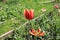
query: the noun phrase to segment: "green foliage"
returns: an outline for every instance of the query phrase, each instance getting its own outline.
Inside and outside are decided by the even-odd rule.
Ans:
[[[13,36],[11,38],[12,38],[12,40],[14,39],[16,39],[16,40],[26,40],[27,38],[26,37],[28,37],[29,39],[32,40],[32,38],[31,35],[29,35],[29,33],[28,32],[31,27],[34,28],[35,30],[38,29],[40,27],[42,29],[42,31],[45,31],[46,32],[45,37],[39,37],[41,40],[55,40],[55,38],[57,38],[57,40],[58,40],[58,38],[60,39],[58,36],[60,35],[60,13],[58,11],[58,10],[53,8],[54,7],[54,4],[58,3],[57,1],[53,3],[45,3],[45,4],[40,4],[40,2],[46,2],[46,1],[49,1],[49,0],[6,0],[6,2],[4,3],[0,1],[0,35],[12,29],[15,29],[21,26],[22,24],[24,24],[27,20],[25,18],[23,13],[24,9],[34,9],[34,14],[35,15],[34,18],[38,16],[41,16],[42,14],[45,14],[43,16],[35,20],[35,21],[31,22],[31,24],[29,23],[17,30],[15,30],[15,32],[14,32]],[[46,12],[43,12],[41,11],[42,8],[46,8],[47,11]],[[51,39],[52,37],[53,39]],[[36,39],[37,37],[35,39],[38,40]],[[50,0],[50,1],[52,1]],[[3,29],[4,29],[4,30]],[[30,36],[30,37],[29,37]],[[56,36],[56,37],[55,36]],[[55,37],[55,38],[54,38]],[[50,38],[50,39],[49,39]]]
[[[59,19],[60,19],[59,17],[60,17],[60,16],[58,16],[59,13],[56,13],[56,10],[54,10],[50,12],[48,14],[47,13],[37,19],[34,21],[33,22],[31,21],[31,22],[23,26],[20,28],[19,29],[15,30],[15,34],[17,39],[16,40],[18,40],[19,38],[25,38],[23,40],[32,40],[32,38],[31,35],[29,35],[29,30],[30,30],[30,28],[34,28],[35,30],[38,29],[40,27],[42,29],[42,31],[45,31],[45,36],[44,37],[36,37],[34,39],[37,40],[37,38],[40,38],[41,40],[58,40],[59,38],[58,36],[59,36],[59,34],[60,32],[58,30],[60,27],[56,25],[59,24],[57,21],[59,21],[60,22]],[[26,37],[28,38],[26,39]],[[57,14],[55,15],[55,14]],[[32,23],[30,24],[30,23]],[[57,21],[56,20],[57,20]],[[27,36],[28,36],[28,37]]]

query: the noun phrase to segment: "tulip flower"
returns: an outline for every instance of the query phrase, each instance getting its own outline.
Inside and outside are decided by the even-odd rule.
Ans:
[[[36,30],[32,29],[28,32],[32,35],[37,36],[44,36],[45,34],[45,32],[42,32],[40,28],[39,29],[35,31]]]
[[[41,30],[40,27],[36,32],[38,35],[41,31]]]
[[[44,12],[47,10],[44,8],[42,8],[41,11]]]
[[[58,9],[59,14],[60,13],[60,9]]]
[[[38,37],[39,36],[44,36],[45,33],[40,31],[42,30],[40,28],[36,31]]]
[[[29,32],[30,34],[36,36],[37,35],[34,29],[31,29]]]
[[[57,5],[55,5],[54,8],[58,9],[60,7]]]
[[[37,35],[39,36],[44,36],[45,34],[46,33],[42,32]]]
[[[37,31],[37,32],[41,32],[41,31],[40,27]]]
[[[24,10],[24,15],[26,19],[31,20],[34,18],[34,10],[32,9],[29,10],[27,9]]]

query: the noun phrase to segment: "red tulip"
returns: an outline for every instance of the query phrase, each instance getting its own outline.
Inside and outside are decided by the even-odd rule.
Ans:
[[[37,30],[36,31],[37,34],[41,33],[41,29],[40,28]]]
[[[32,27],[31,32],[35,32],[35,31]]]
[[[44,36],[45,34],[46,33],[43,32],[39,33],[38,37],[39,36]]]
[[[37,31],[37,32],[41,32],[41,31],[40,27]]]
[[[53,6],[57,9],[60,7],[57,5]]]
[[[38,36],[44,36],[45,34],[45,32],[42,32],[40,28],[39,29],[35,31],[34,29],[29,30],[29,32],[31,35]]]
[[[30,20],[33,19],[34,15],[34,10],[30,9],[31,10],[25,9],[24,11],[24,15],[26,19]]]
[[[40,27],[36,32],[37,34],[37,36],[44,36],[45,33],[41,31]]]
[[[36,36],[37,35],[34,29],[30,29],[32,30],[29,30],[29,33],[32,35]]]

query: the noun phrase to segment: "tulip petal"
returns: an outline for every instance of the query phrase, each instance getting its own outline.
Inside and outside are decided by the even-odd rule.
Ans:
[[[60,9],[58,9],[59,14],[60,13]]]
[[[44,8],[42,8],[41,11],[44,12],[47,10]]]
[[[24,17],[25,15],[26,19],[30,20],[33,19],[34,15],[33,11],[34,12],[35,11],[26,9],[24,11]]]
[[[59,5],[57,5],[53,6],[57,9],[59,8]]]
[[[38,32],[40,33],[41,31],[40,27],[37,31]]]
[[[38,35],[40,36],[44,36],[44,34],[46,33],[42,32]]]
[[[29,10],[27,9],[24,10],[24,15],[26,18],[27,20],[29,17]]]
[[[30,19],[33,19],[34,15],[34,10],[32,9],[29,10],[30,15]]]

